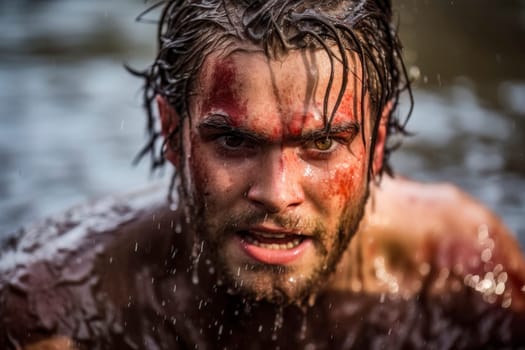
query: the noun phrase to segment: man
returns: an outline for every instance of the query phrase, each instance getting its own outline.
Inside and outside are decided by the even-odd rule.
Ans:
[[[422,185],[403,179],[380,175],[387,166],[387,136],[404,128],[394,115],[400,91],[407,85],[397,39],[390,26],[391,12],[389,1],[179,1],[166,2],[161,18],[158,57],[149,70],[141,74],[146,80],[145,97],[152,137],[149,146],[155,167],[167,160],[178,170],[171,187],[178,189],[168,205],[150,191],[74,209],[61,217],[26,230],[6,243],[1,261],[1,345],[13,349],[94,349],[337,348],[491,348],[523,345],[525,267],[520,251],[502,223],[487,210],[450,185]],[[160,159],[154,148],[159,137],[163,140]],[[155,130],[155,104],[158,111],[160,130]]]

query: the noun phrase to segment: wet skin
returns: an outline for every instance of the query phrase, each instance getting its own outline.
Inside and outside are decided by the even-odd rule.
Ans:
[[[187,118],[183,121],[184,148],[191,157],[186,165],[172,152],[167,155],[178,168],[185,167],[191,181],[188,191],[197,208],[192,216],[199,218],[196,230],[209,248],[203,253],[216,263],[222,278],[241,292],[250,294],[257,299],[283,299],[287,302],[301,299],[315,290],[333,270],[349,240],[356,230],[363,211],[366,198],[369,145],[362,141],[370,139],[370,110],[365,102],[365,116],[356,115],[356,107],[362,99],[354,85],[359,78],[357,65],[348,74],[351,82],[334,117],[330,130],[326,130],[323,102],[330,74],[329,58],[323,50],[292,52],[273,61],[261,53],[237,51],[225,57],[213,56],[206,59],[197,81],[196,93],[191,104],[191,125]],[[163,100],[159,100],[165,135],[182,121]],[[341,64],[337,62],[333,89],[328,105],[329,113],[334,107],[343,74]],[[380,127],[376,155],[380,160],[385,130]]]
[[[160,349],[271,348],[299,348],[352,349],[396,347],[405,349],[436,348],[499,348],[525,344],[522,326],[525,321],[525,265],[520,250],[502,223],[490,212],[458,190],[448,186],[425,185],[398,178],[384,178],[380,185],[370,184],[371,195],[365,207],[369,148],[370,120],[356,115],[354,102],[362,99],[350,85],[328,135],[324,128],[322,98],[327,81],[326,60],[322,53],[292,53],[276,61],[257,54],[236,53],[225,57],[210,57],[202,68],[191,109],[193,119],[182,121],[185,158],[168,149],[167,158],[183,172],[185,193],[176,212],[168,209],[163,198],[144,202],[147,193],[73,210],[57,220],[43,223],[10,240],[3,249],[0,270],[0,348]],[[181,121],[162,98],[158,99],[165,135]],[[384,130],[381,126],[372,170],[376,171],[381,164]],[[332,95],[328,110],[336,103]]]
[[[186,249],[190,235],[181,217],[164,206],[165,189],[161,187],[155,201],[136,203],[144,194],[75,209],[63,216],[26,230],[25,234],[3,248],[0,278],[0,344],[2,348],[15,349],[17,345],[34,344],[27,349],[156,349],[187,349],[198,343],[201,348],[227,347],[232,349],[259,348],[303,348],[309,343],[325,349],[401,348],[416,349],[431,347],[440,349],[515,348],[525,344],[522,326],[525,321],[523,286],[525,282],[523,257],[515,241],[497,218],[485,208],[450,185],[427,185],[400,179],[384,178],[381,188],[372,188],[371,195],[376,205],[368,202],[363,224],[343,258],[351,260],[353,265],[341,265],[337,275],[346,277],[320,290],[314,304],[303,309],[294,305],[279,307],[265,302],[249,303],[237,296],[227,293],[227,287],[213,286],[214,274],[209,263],[202,259],[199,265],[199,284],[192,282],[193,261],[191,249]],[[490,293],[466,284],[465,276],[477,274],[483,277],[498,267],[496,277],[507,274],[504,294]],[[492,254],[489,259],[482,260],[485,245],[492,241]],[[412,214],[425,213],[425,219],[414,225]],[[487,227],[488,236],[480,240],[479,227]],[[445,257],[452,250],[455,261]],[[398,286],[397,292],[391,291],[392,282]],[[464,215],[458,220],[458,207]],[[511,304],[504,304],[510,294]]]

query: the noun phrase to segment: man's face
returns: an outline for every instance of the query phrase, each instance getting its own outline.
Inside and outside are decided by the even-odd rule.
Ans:
[[[207,58],[197,81],[196,93],[191,102],[191,122],[186,118],[183,128],[185,150],[189,156],[185,165],[195,206],[194,218],[198,233],[214,263],[220,266],[221,277],[235,289],[261,299],[286,302],[304,298],[326,281],[326,277],[335,267],[361,219],[367,192],[368,143],[370,132],[368,106],[365,101],[365,125],[361,125],[360,107],[361,103],[359,69],[352,68],[348,74],[349,85],[328,133],[325,128],[323,104],[330,75],[330,61],[324,50],[291,52],[278,60],[270,60],[261,53],[235,52],[226,57],[214,56]],[[341,85],[342,67],[336,60],[335,75],[329,99],[328,112],[332,111]],[[366,145],[360,135],[364,127]]]

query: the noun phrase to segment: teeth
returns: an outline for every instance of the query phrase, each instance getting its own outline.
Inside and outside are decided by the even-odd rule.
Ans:
[[[285,234],[268,234],[270,233],[257,232],[257,236],[258,235],[262,237],[272,239],[272,238],[279,239],[285,238]]]
[[[252,235],[247,235],[245,238],[247,242],[254,245],[265,249],[282,250],[291,249],[297,246],[301,243],[301,239],[296,238],[289,242],[281,244],[273,243],[263,243],[259,241]],[[261,234],[262,237],[271,238],[285,238],[285,234],[273,235],[265,235]]]

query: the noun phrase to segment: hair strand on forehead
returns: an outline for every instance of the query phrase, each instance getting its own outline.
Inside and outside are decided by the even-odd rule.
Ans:
[[[365,98],[370,104],[370,117],[372,121],[372,139],[369,145],[373,148],[383,110],[388,106],[387,135],[410,135],[406,131],[406,124],[413,109],[413,98],[406,68],[401,55],[401,46],[395,30],[391,24],[392,10],[390,1],[386,0],[201,0],[165,0],[153,4],[139,15],[140,18],[163,5],[157,31],[158,53],[152,65],[143,71],[127,69],[133,74],[142,78],[144,82],[143,100],[146,111],[149,139],[135,159],[140,159],[149,153],[152,158],[152,170],[164,164],[164,147],[175,147],[182,153],[182,147],[170,141],[162,143],[160,150],[157,145],[162,138],[156,117],[155,100],[157,95],[163,96],[181,118],[190,117],[190,101],[197,93],[195,82],[206,58],[215,51],[225,55],[242,46],[258,49],[271,59],[294,50],[321,49],[327,53],[330,63],[330,75],[323,99],[323,118],[328,132],[342,102],[352,73],[355,81],[360,81],[360,97],[354,101],[354,113],[360,116],[363,124],[365,116]],[[400,93],[408,90],[410,108],[403,121],[396,114]],[[384,150],[384,168],[390,174],[389,154],[399,146],[388,143]],[[341,86],[334,87],[336,62],[342,63]],[[353,60],[359,72],[350,73]],[[329,109],[330,96],[335,96],[334,105]],[[176,132],[169,134],[168,138],[179,138]],[[363,142],[367,141],[362,131]]]

